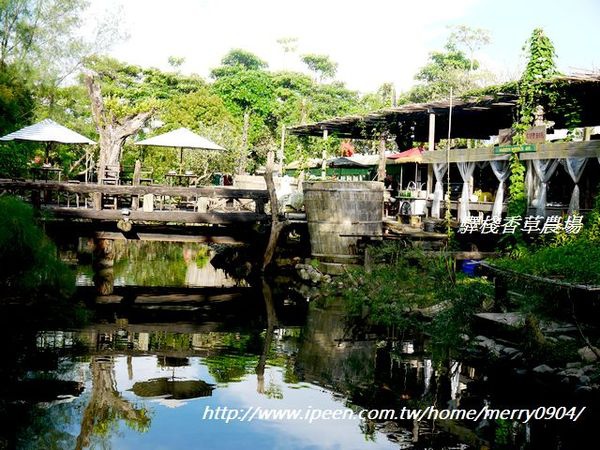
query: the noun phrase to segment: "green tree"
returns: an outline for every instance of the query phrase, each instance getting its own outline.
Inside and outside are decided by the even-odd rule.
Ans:
[[[316,54],[306,54],[301,57],[302,62],[316,75],[318,83],[328,79],[334,78],[337,72],[338,64],[330,59],[330,57],[326,55]]]
[[[222,60],[223,65],[219,68],[213,69],[212,75],[216,80],[213,85],[213,89],[219,94],[228,108],[237,117],[242,119],[242,136],[241,151],[237,173],[245,173],[247,169],[249,146],[257,143],[269,135],[266,123],[270,118],[274,96],[270,74],[264,70],[266,64],[257,57],[248,52],[240,50],[232,50]]]
[[[13,131],[29,123],[34,113],[35,102],[32,90],[23,80],[18,69],[11,65],[5,65],[0,68],[0,129],[3,134]],[[19,146],[13,143],[1,143],[0,148],[0,177],[8,177],[22,175],[31,154],[29,146]]]
[[[455,47],[455,45],[450,42],[446,44],[445,52],[436,51],[431,53],[429,57],[429,62],[419,70],[414,79],[422,82],[409,91],[407,96],[409,101],[416,102],[423,102],[446,98],[451,87],[454,93],[458,94],[474,87],[473,79],[469,75],[469,71],[472,63],[466,55]],[[473,68],[477,69],[478,65],[475,60]]]
[[[457,47],[463,46],[467,49],[470,62],[470,66],[469,70],[472,71],[475,69],[475,64],[474,53],[481,48],[491,42],[491,36],[489,30],[479,28],[475,28],[463,25],[459,25],[454,27],[448,41]]]
[[[366,93],[360,100],[362,106],[365,110],[370,111],[393,107],[397,105],[396,92],[393,83],[385,83],[380,86],[376,92]]]
[[[186,163],[194,172],[206,178],[211,172],[218,172],[233,173],[240,156],[241,140],[239,120],[228,110],[220,96],[215,93],[206,86],[194,92],[181,94],[165,102],[157,114],[165,124],[161,131],[166,131],[182,127],[188,128],[212,140],[228,150],[224,152],[200,151],[187,152]],[[149,161],[155,169],[155,175],[159,176],[167,170],[172,168],[177,156],[172,154],[170,159],[165,158],[163,149],[157,151],[149,150],[150,157]]]
[[[232,49],[222,58],[220,67],[214,68],[211,72],[211,77],[217,79],[228,76],[231,76],[241,70],[245,70],[262,71],[268,67],[267,63],[251,52],[241,49]]]

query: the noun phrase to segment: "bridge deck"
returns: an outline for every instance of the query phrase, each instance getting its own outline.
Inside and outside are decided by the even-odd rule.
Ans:
[[[147,186],[105,185],[63,182],[53,182],[0,179],[0,192],[14,194],[32,203],[35,207],[49,211],[52,219],[66,219],[102,221],[116,221],[125,217],[134,222],[141,223],[212,224],[230,224],[266,221],[270,218],[265,212],[265,204],[269,202],[267,190],[245,189],[218,186],[212,187],[180,187],[153,185]]]

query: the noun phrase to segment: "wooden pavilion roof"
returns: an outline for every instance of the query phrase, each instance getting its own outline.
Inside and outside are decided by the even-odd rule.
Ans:
[[[371,139],[382,129],[387,129],[394,135],[410,126],[415,142],[424,142],[428,140],[429,130],[429,113],[436,114],[435,141],[447,138],[450,107],[450,101],[436,101],[438,102],[405,104],[397,107],[380,110],[363,115],[354,115],[329,119],[315,123],[292,126],[288,128],[289,134],[304,136],[322,136],[325,129],[329,135],[342,138]],[[452,107],[452,117],[451,138],[485,139],[498,134],[499,129],[510,128],[515,121],[518,96],[512,93],[500,93],[493,95],[454,99]],[[565,102],[575,102],[580,108],[579,126],[592,126],[600,124],[600,82],[600,73],[581,73],[573,75],[554,77],[544,83],[561,83],[560,95],[565,97]],[[566,118],[561,114],[548,111],[546,115],[547,119],[555,122],[556,128],[567,128]]]

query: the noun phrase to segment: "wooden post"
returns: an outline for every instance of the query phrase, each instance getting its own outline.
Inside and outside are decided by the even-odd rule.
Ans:
[[[141,175],[141,162],[138,158],[135,163],[133,176],[132,179],[132,185],[134,186],[138,186],[142,183],[140,183]],[[139,206],[139,195],[132,195],[132,210],[138,210]]]
[[[326,178],[326,170],[327,166],[326,159],[327,154],[326,151],[326,145],[328,137],[328,130],[324,128],[323,133],[323,146],[322,155],[321,174],[321,178],[324,179]]]
[[[246,173],[246,169],[248,153],[248,137],[250,122],[250,110],[245,110],[243,117],[242,142],[242,153],[240,156],[239,164],[237,170],[237,174],[241,175]]]
[[[428,151],[435,151],[435,117],[436,117],[434,113],[429,113],[429,128]],[[428,197],[433,191],[433,180],[434,176],[433,171],[433,167],[430,163],[427,166],[427,180],[426,189]]]
[[[259,214],[264,214],[265,212],[265,204],[263,200],[264,199],[258,199],[258,197],[255,201],[255,212]]]
[[[385,178],[386,174],[386,159],[385,155],[386,145],[386,138],[385,134],[381,134],[379,141],[379,160],[377,176],[377,181],[383,182]]]
[[[284,157],[284,149],[286,132],[286,128],[283,124],[282,127],[281,138],[281,142],[279,150],[277,154],[277,164],[279,168],[278,172],[282,177],[283,175],[283,169],[284,163],[283,165]]]
[[[100,239],[96,238],[94,241],[93,260],[94,280],[94,284],[99,295],[108,295],[112,294],[114,287],[114,273],[113,269],[114,263],[114,241],[107,239]]]
[[[92,194],[92,198],[93,202],[94,210],[98,211],[102,210],[102,193],[100,192],[95,192],[93,193]]]

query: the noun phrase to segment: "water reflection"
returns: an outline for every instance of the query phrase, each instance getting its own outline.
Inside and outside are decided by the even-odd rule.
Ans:
[[[433,359],[426,336],[404,334],[399,340],[382,340],[375,334],[351,335],[347,329],[343,304],[335,301],[307,303],[284,286],[272,286],[260,279],[243,288],[222,286],[230,281],[211,269],[210,275],[197,275],[206,251],[180,244],[162,254],[159,246],[133,250],[115,249],[115,276],[119,283],[132,283],[137,286],[115,290],[109,302],[94,304],[94,322],[82,329],[55,328],[23,329],[24,320],[6,319],[0,331],[7,348],[0,374],[0,416],[10,431],[0,435],[0,448],[170,448],[219,448],[312,449],[407,448],[423,449],[492,448],[562,449],[556,424],[537,423],[523,427],[503,421],[473,424],[408,420],[402,421],[280,421],[230,422],[203,419],[206,407],[255,408],[391,409],[437,407],[479,408],[485,404],[495,407],[530,407],[547,393],[519,385],[502,372],[496,373],[471,361]],[[208,289],[145,287],[164,284],[184,286],[192,278],[219,288]]]
[[[189,243],[188,244],[145,241],[113,241],[101,239],[95,240],[81,240],[79,247],[79,255],[80,259],[87,254],[92,256],[92,264],[78,266],[77,279],[78,285],[99,286],[99,292],[105,295],[110,293],[108,286],[180,286],[203,287],[232,287],[241,283],[229,277],[224,271],[213,266],[210,261],[214,256],[214,251],[206,245]]]

